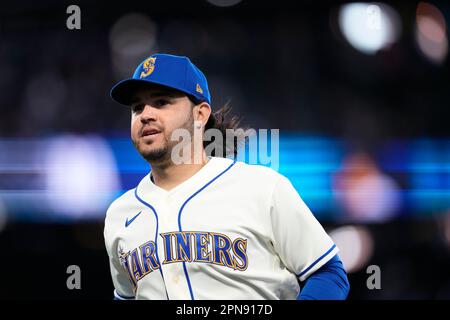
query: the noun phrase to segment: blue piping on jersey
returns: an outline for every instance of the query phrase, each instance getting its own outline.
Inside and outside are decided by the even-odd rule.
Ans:
[[[313,267],[321,260],[333,250],[336,246],[335,243],[331,248],[316,260],[307,268],[302,272],[298,275],[297,276],[297,277],[301,277],[302,276],[306,273]]]
[[[114,300],[133,300],[136,298],[133,296],[128,296],[130,297],[123,296],[117,293],[117,290],[114,290]]]
[[[135,189],[135,195],[136,199],[152,210],[155,216],[156,220],[156,224],[155,243],[155,248],[156,256],[158,263],[160,266],[160,268],[159,269],[164,283],[164,278],[162,268],[162,266],[159,259],[157,242],[158,236],[158,229],[159,225],[158,216],[156,211],[153,206],[143,200],[138,196],[137,191],[137,186]],[[167,291],[167,288],[166,290],[166,294],[168,299],[169,299]]]
[[[236,162],[236,159],[232,164],[214,178],[193,194],[184,202],[179,211],[178,222],[179,227],[179,231],[182,232],[181,221],[181,215],[184,208],[187,203],[194,197],[207,187],[231,168]],[[193,294],[192,288],[187,270],[185,262],[183,260],[183,267],[186,278],[190,292],[191,300],[195,300]]]

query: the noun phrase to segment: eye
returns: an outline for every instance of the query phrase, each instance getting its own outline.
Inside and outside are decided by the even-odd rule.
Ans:
[[[160,107],[164,106],[165,105],[169,104],[169,103],[168,99],[160,98],[162,99],[157,99],[155,102],[155,106]]]
[[[144,106],[144,104],[140,103],[139,104],[135,104],[131,106],[132,112],[134,113],[138,113],[142,111]]]

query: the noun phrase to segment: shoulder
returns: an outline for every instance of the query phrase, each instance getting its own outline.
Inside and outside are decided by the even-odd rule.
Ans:
[[[280,179],[287,179],[283,175],[271,168],[266,166],[253,164],[249,164],[239,161],[237,161],[235,165],[236,169],[236,172],[239,176],[255,183],[262,183],[271,185],[275,185]]]
[[[237,182],[240,189],[252,189],[257,190],[261,195],[261,192],[267,196],[267,195],[272,193],[277,184],[282,183],[289,183],[289,180],[283,175],[271,168],[262,165],[250,164],[240,161],[236,161],[226,158],[214,158],[215,163],[217,164],[226,171],[229,167],[229,171],[225,174],[223,179],[232,182],[235,187]]]

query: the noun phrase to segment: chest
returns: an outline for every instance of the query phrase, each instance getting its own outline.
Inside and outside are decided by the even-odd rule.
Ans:
[[[259,199],[253,195],[238,193],[225,193],[218,190],[214,190],[191,196],[179,197],[166,196],[155,199],[148,198],[148,202],[143,196],[139,206],[132,210],[124,223],[124,227],[119,236],[118,246],[119,254],[125,257],[128,262],[131,272],[140,264],[144,269],[155,270],[164,265],[180,262],[199,262],[225,266],[234,269],[246,269],[248,260],[248,248],[263,247],[270,237],[268,230],[268,206],[264,199]]]

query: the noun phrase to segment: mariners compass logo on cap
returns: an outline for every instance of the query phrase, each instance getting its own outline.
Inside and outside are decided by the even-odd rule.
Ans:
[[[140,78],[142,78],[146,77],[152,73],[155,67],[156,57],[150,57],[144,61],[142,66],[143,70],[140,75]]]

